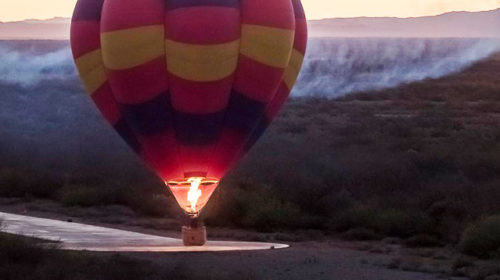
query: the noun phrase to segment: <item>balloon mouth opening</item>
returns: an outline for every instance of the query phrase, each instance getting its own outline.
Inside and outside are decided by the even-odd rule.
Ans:
[[[194,218],[198,217],[201,211],[205,206],[221,180],[216,178],[196,177],[189,177],[185,178],[167,181],[166,184],[170,189],[179,205],[189,217]]]

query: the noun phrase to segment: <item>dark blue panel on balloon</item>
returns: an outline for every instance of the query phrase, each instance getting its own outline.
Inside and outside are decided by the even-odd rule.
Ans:
[[[224,112],[220,112],[211,114],[192,114],[175,111],[175,124],[176,138],[181,144],[188,145],[208,145],[216,143],[219,138],[221,131],[224,116]]]
[[[140,144],[134,134],[132,130],[128,125],[124,119],[120,119],[113,127],[117,132],[125,141],[136,153],[140,153]]]
[[[121,109],[123,117],[125,118],[127,122],[137,134],[145,136],[157,134],[164,132],[173,127],[172,119],[170,98],[167,92],[149,101],[139,104],[121,104]]]
[[[254,129],[258,122],[262,117],[267,106],[267,104],[259,101],[254,100],[241,94],[237,92],[233,92],[230,99],[227,110],[225,118],[224,126],[238,131],[243,133],[248,134]]]
[[[252,132],[244,148],[245,151],[249,151],[256,143],[259,139],[264,133],[267,129],[269,127],[270,123],[266,118],[262,118],[259,122],[255,129]]]
[[[75,21],[80,20],[99,21],[101,17],[101,14],[104,0],[79,0],[76,5],[74,12],[73,19],[71,20]]]

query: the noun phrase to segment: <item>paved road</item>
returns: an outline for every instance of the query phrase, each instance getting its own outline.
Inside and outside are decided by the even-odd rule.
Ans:
[[[172,238],[151,235],[121,230],[68,222],[19,215],[0,212],[0,218],[3,222],[0,230],[4,232],[54,241],[62,241],[62,249],[75,250],[102,251],[133,252],[197,252],[220,251],[244,251],[255,250],[280,249],[289,247],[288,245],[267,243],[249,242],[237,242],[209,241],[206,246],[198,247],[184,247],[181,240]]]

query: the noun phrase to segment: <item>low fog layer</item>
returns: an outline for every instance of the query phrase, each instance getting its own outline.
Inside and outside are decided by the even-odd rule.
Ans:
[[[348,39],[334,38],[330,39],[314,39],[310,41],[307,57],[300,78],[294,91],[295,96],[317,95],[331,97],[336,97],[355,92],[375,90],[397,86],[403,84],[428,78],[437,78],[451,74],[464,69],[479,60],[483,59],[500,50],[500,41],[493,39],[364,39],[347,38]]]
[[[33,86],[45,79],[64,79],[74,77],[76,73],[70,49],[66,47],[54,50],[44,53],[32,53],[30,49],[21,51],[12,46],[2,46],[0,43],[0,81],[8,82],[17,84],[21,84],[25,86]]]
[[[293,93],[294,96],[320,95],[330,97],[336,97],[355,92],[382,89],[428,78],[438,78],[461,70],[479,60],[483,59],[500,50],[500,41],[491,39],[374,39],[311,39],[307,56],[301,76]],[[19,43],[5,42],[0,44],[0,82],[22,85],[26,87],[32,87],[46,80],[76,80],[76,74],[70,50],[65,43],[50,45],[50,43],[31,43],[30,47]]]

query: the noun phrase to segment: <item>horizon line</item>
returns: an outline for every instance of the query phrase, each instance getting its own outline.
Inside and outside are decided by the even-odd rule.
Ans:
[[[333,19],[345,19],[368,18],[385,18],[406,19],[410,19],[430,17],[436,17],[456,13],[478,13],[491,12],[495,11],[500,10],[500,7],[495,9],[490,10],[472,11],[459,10],[455,11],[451,11],[442,13],[426,15],[418,16],[405,17],[393,16],[363,16],[341,17],[330,17],[320,18],[308,19],[308,21],[317,21]],[[34,21],[48,21],[58,19],[67,19],[71,20],[71,17],[56,16],[49,18],[28,18],[12,21],[0,21],[0,24],[17,23],[21,22]]]

